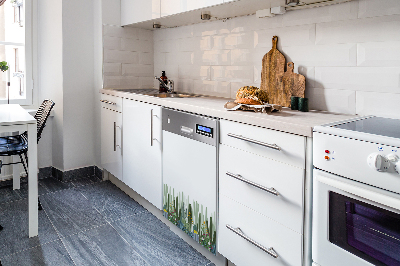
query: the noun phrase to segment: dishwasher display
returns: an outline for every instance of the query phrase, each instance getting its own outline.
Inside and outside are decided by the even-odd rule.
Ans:
[[[163,109],[163,215],[170,221],[177,226],[201,245],[216,255],[217,231],[217,223],[218,219],[217,214],[217,166],[218,152],[217,148],[218,138],[218,120],[197,115],[167,109]]]

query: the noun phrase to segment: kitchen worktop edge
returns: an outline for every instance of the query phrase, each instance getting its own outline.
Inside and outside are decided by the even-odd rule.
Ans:
[[[330,112],[317,111],[303,112],[290,110],[289,108],[285,108],[280,112],[275,112],[271,114],[258,113],[247,111],[228,111],[223,107],[225,103],[231,99],[209,96],[204,97],[184,98],[159,98],[151,96],[132,93],[121,90],[113,89],[101,89],[100,92],[106,94],[128,99],[135,100],[193,113],[209,116],[232,121],[284,132],[307,137],[312,137],[312,131],[313,127],[320,125],[343,120],[350,119],[357,117],[356,115],[329,113]]]

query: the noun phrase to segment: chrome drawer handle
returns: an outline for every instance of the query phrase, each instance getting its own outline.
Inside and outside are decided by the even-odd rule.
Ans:
[[[238,228],[234,228],[231,226],[227,224],[226,227],[249,242],[256,246],[270,255],[275,258],[278,258],[278,255],[273,248],[274,247],[267,248],[255,241],[250,238],[243,233],[239,227]]]
[[[116,105],[116,103],[106,100],[100,100],[100,102],[107,103],[107,104]]]
[[[242,140],[259,145],[270,148],[281,151],[281,149],[278,145],[274,144],[270,144],[262,142],[245,137],[241,136],[242,135],[237,135],[230,133],[226,134],[230,137],[231,137]]]
[[[258,188],[272,194],[276,196],[277,196],[281,195],[273,188],[268,188],[264,186],[260,185],[242,177],[242,176],[238,174],[236,175],[229,172],[226,172],[226,175],[230,176],[241,181]]]

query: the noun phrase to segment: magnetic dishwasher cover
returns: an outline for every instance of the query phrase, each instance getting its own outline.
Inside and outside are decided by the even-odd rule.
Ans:
[[[180,228],[197,242],[216,255],[217,217],[217,158],[218,128],[218,120],[206,117],[163,108],[162,113],[163,125],[163,215],[170,221]]]

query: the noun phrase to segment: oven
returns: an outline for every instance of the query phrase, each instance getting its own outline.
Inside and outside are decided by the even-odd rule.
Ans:
[[[313,264],[323,266],[350,265],[354,266],[377,265],[400,265],[400,159],[400,120],[369,117],[351,121],[314,128],[314,139],[313,202],[312,249]],[[375,128],[377,125],[387,125],[386,131],[373,132],[369,127]]]

